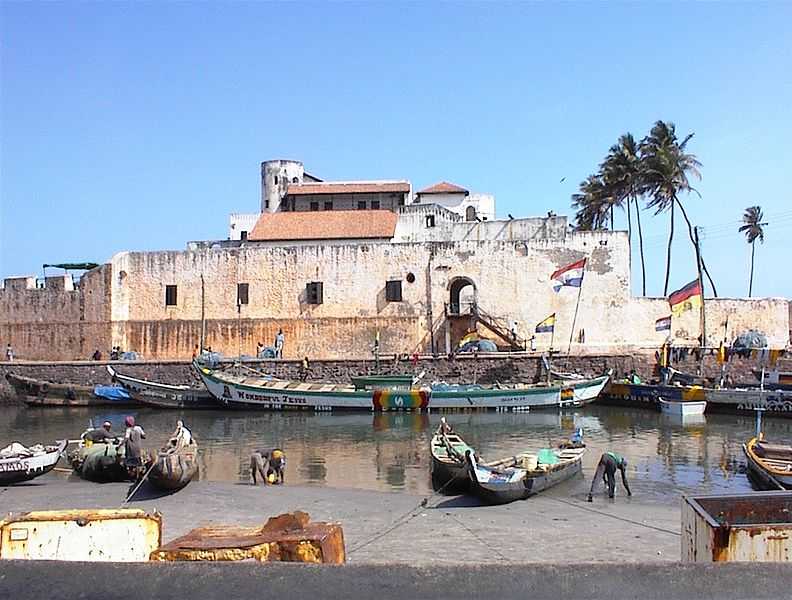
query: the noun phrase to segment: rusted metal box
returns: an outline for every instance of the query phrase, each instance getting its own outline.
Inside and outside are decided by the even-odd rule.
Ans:
[[[92,510],[38,511],[10,515],[0,523],[0,559],[84,561],[147,562],[151,553],[161,544],[161,517],[158,512],[150,513],[137,509],[98,509]]]
[[[311,522],[308,513],[297,511],[270,518],[264,526],[246,527],[219,525],[194,529],[187,534],[166,544],[151,554],[151,561],[228,561],[251,560],[263,562],[273,561],[340,564],[345,563],[345,549],[342,527],[337,523]]]
[[[792,557],[792,492],[757,492],[737,495],[716,495],[693,497],[683,496],[681,517],[682,525],[681,560],[685,562],[736,561],[789,561]]]

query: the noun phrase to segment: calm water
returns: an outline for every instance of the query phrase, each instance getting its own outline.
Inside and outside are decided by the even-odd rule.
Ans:
[[[200,444],[200,479],[238,482],[249,480],[249,454],[256,448],[284,447],[288,457],[287,482],[423,494],[430,491],[428,442],[441,415],[391,414],[337,414],[192,411],[188,412],[136,409],[115,413],[99,409],[38,409],[0,406],[0,442],[4,445],[16,439],[26,444],[66,438],[76,439],[92,419],[97,424],[110,419],[121,432],[124,414],[133,414],[149,435],[146,441],[152,449],[164,443],[179,417],[190,427]],[[678,502],[679,493],[711,493],[751,489],[744,474],[741,444],[753,433],[754,421],[750,418],[727,415],[710,415],[701,423],[683,423],[649,410],[599,406],[591,406],[564,412],[447,414],[448,420],[483,457],[492,459],[546,446],[570,433],[574,427],[583,427],[589,451],[583,464],[589,478],[602,451],[614,449],[628,458],[631,487],[645,499]],[[767,437],[792,440],[792,420],[765,419]],[[587,482],[581,479],[562,492],[568,494],[584,494]]]

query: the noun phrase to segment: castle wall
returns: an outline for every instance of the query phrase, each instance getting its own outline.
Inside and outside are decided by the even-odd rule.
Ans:
[[[11,344],[17,358],[32,360],[65,360],[77,358],[89,358],[97,348],[105,354],[111,346],[110,309],[110,265],[104,265],[84,274],[76,288],[70,275],[47,277],[43,286],[37,286],[35,278],[8,278],[0,290],[0,343],[4,348],[7,343]]]

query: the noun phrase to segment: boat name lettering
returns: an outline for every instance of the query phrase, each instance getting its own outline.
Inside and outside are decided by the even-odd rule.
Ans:
[[[284,395],[276,397],[250,392],[241,392],[237,395],[243,399],[266,403],[288,404],[295,405],[302,405],[307,404],[307,400],[304,398],[291,397]]]
[[[751,411],[762,408],[771,412],[792,412],[792,400],[783,400],[769,399],[764,403],[742,403],[738,404],[738,410],[742,410]]]
[[[27,471],[27,465],[21,461],[17,460],[19,461],[4,463],[0,463],[0,472],[6,472]]]

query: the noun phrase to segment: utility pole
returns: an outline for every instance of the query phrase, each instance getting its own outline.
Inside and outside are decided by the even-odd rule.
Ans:
[[[698,370],[698,375],[702,375],[704,356],[704,350],[706,343],[706,323],[704,291],[704,287],[702,279],[702,264],[699,233],[699,226],[693,228],[694,234],[695,247],[697,264],[698,280],[701,293],[701,305],[700,312],[701,330],[700,353],[700,360]]]

